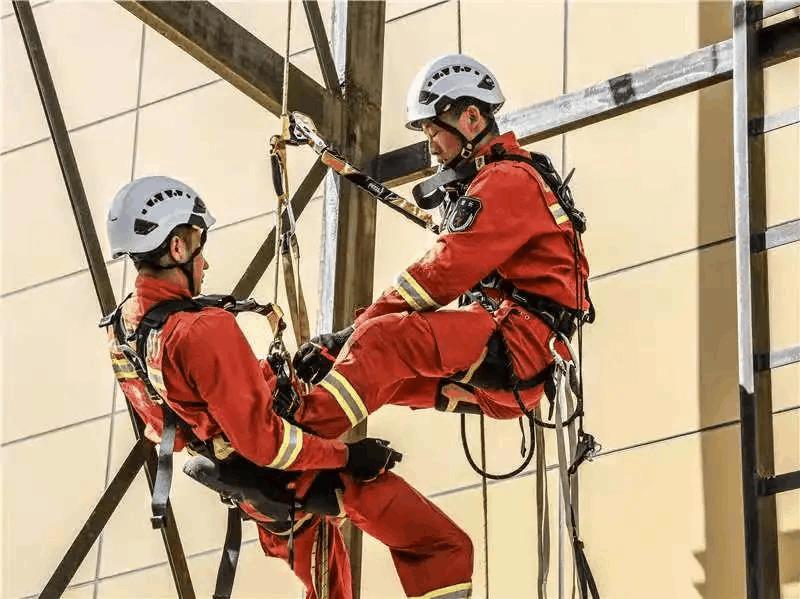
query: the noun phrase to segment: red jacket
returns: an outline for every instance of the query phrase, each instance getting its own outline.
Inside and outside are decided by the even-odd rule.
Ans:
[[[149,377],[158,391],[180,418],[189,425],[200,440],[207,440],[223,433],[237,452],[256,464],[286,470],[331,469],[344,467],[347,457],[346,447],[341,441],[324,439],[305,433],[273,412],[271,403],[276,379],[266,361],[260,364],[232,314],[217,308],[205,308],[196,312],[180,312],[172,315],[162,329],[151,333],[147,353]],[[148,398],[143,385],[116,346],[113,334],[109,332],[112,361],[117,378],[126,396],[146,424],[145,434],[154,442],[159,442],[163,426],[162,409]],[[189,297],[188,289],[152,277],[138,275],[134,295],[123,307],[123,321],[128,331],[134,331],[145,311],[165,300]],[[179,428],[176,451],[183,447],[185,440]]]
[[[589,304],[584,292],[584,282],[590,273],[581,245],[577,288],[572,225],[553,193],[532,166],[519,162],[499,161],[485,165],[471,182],[465,195],[443,224],[445,230],[427,253],[398,276],[394,286],[390,287],[355,320],[356,326],[373,317],[396,312],[434,310],[446,305],[495,271],[519,289],[547,297],[567,307],[588,310]],[[538,359],[526,364],[520,352],[531,352],[531,337],[537,338],[541,350],[550,331],[537,319],[508,317],[510,312],[520,313],[521,309],[499,292],[489,292],[503,303],[494,315],[518,364],[518,374],[523,377],[533,375],[542,365]],[[502,144],[507,153],[528,156],[528,152],[520,147],[512,131],[497,137],[476,153],[476,157],[487,154],[493,145]]]

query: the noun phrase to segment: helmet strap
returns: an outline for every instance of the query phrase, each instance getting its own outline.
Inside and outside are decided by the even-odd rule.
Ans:
[[[193,269],[194,260],[201,252],[205,244],[207,230],[204,229],[199,246],[194,250],[186,261],[169,265],[164,265],[152,260],[144,260],[148,265],[159,270],[169,270],[177,268],[186,276],[191,296],[195,296],[195,285]]]
[[[439,127],[451,133],[460,139],[462,147],[459,153],[453,158],[445,164],[445,168],[457,168],[462,162],[471,158],[477,146],[486,136],[492,128],[494,122],[493,118],[488,119],[487,126],[471,140],[467,139],[465,135],[457,128],[445,122],[438,116],[430,120]]]

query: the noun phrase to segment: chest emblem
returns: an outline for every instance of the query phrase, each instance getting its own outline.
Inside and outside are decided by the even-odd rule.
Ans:
[[[447,231],[453,233],[467,231],[472,225],[482,207],[482,203],[479,199],[468,196],[463,196],[458,198],[455,204],[449,212],[446,225]]]

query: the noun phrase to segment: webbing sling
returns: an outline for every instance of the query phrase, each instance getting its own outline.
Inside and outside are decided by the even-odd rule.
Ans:
[[[226,535],[214,591],[213,599],[230,599],[241,547],[241,536],[242,532],[240,511],[237,505],[231,505],[228,509]]]

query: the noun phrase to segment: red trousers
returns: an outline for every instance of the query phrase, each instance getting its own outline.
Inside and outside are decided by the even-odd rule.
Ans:
[[[521,378],[529,378],[553,361],[546,344],[551,332],[547,325],[524,313],[501,313],[501,322],[479,307],[470,309],[388,314],[368,320],[359,326],[343,349],[332,370],[306,397],[296,415],[297,421],[321,436],[338,437],[386,403],[417,408],[433,408],[439,394],[442,379],[470,369],[480,363],[490,335],[513,317],[520,321],[514,322],[513,333],[504,335],[512,349],[512,358],[522,360],[515,366]],[[498,419],[516,418],[522,413],[511,391],[490,391],[477,389],[467,394],[454,388],[444,386],[445,395],[459,393],[459,400],[477,403],[487,416]],[[528,409],[535,407],[542,395],[542,386],[522,391],[522,399]]]
[[[438,508],[399,477],[390,472],[369,483],[356,483],[349,475],[341,474],[344,485],[341,501],[344,512],[353,524],[388,547],[405,592],[410,597],[460,599],[470,597],[473,554],[470,538]],[[306,599],[318,599],[314,583],[314,568],[321,565],[312,563],[323,555],[322,547],[315,546],[319,526],[329,526],[328,568],[329,599],[351,599],[352,595],[349,560],[341,533],[335,523],[315,516],[313,522],[301,530],[294,538],[294,572],[306,586]],[[259,527],[259,538],[266,554],[288,560],[288,537],[275,535]]]

